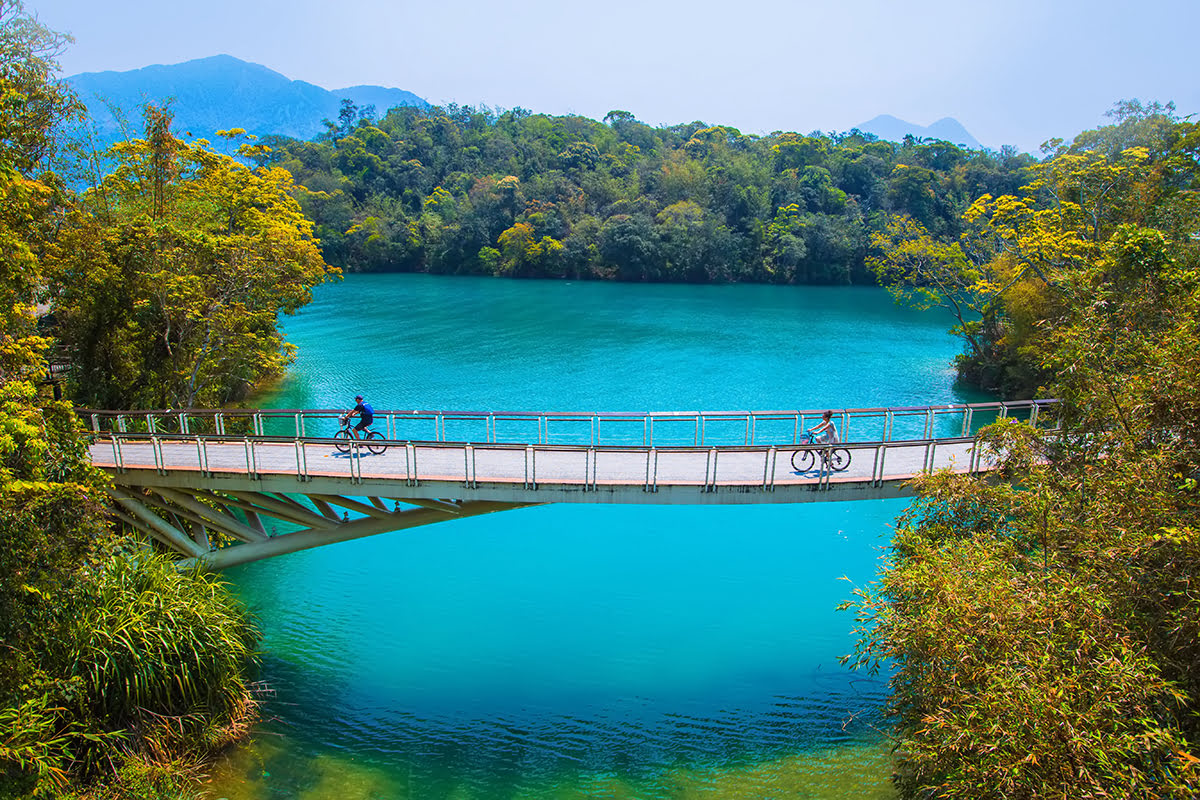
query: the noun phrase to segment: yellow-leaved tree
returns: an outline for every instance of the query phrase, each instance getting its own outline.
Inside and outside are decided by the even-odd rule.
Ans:
[[[117,167],[84,197],[68,217],[52,253],[58,333],[72,361],[72,392],[78,401],[110,408],[219,406],[242,398],[257,384],[280,373],[292,354],[278,327],[279,313],[291,314],[310,300],[312,287],[338,272],[324,263],[309,223],[294,198],[291,174],[278,167],[251,168],[234,158],[213,152],[206,141],[185,142],[171,134],[171,113],[163,108],[147,107],[145,139],[119,143],[110,150]],[[253,146],[243,144],[242,156],[253,155]],[[224,134],[236,139],[244,132],[237,130]]]
[[[1200,139],[1193,124],[1177,123],[1163,133],[1157,156],[1139,146],[1115,152],[1074,147],[1033,168],[1022,196],[983,197],[967,212],[968,238],[954,244],[911,240],[939,268],[957,267],[963,289],[988,298],[1005,337],[1014,336],[1013,308],[1022,304],[1040,334],[1020,357],[1043,369],[1060,429],[1049,431],[1006,420],[986,430],[980,445],[995,456],[998,469],[985,477],[940,472],[915,478],[916,501],[901,515],[888,561],[877,584],[856,594],[861,640],[850,662],[859,667],[894,667],[890,705],[902,764],[896,779],[902,796],[970,799],[1100,797],[1196,798],[1200,788],[1200,545]],[[998,265],[1029,280],[1044,307],[1034,313],[1031,299],[994,280]],[[893,264],[912,257],[901,240],[886,257]],[[985,243],[987,258],[975,260],[965,253],[976,242]],[[1120,130],[1084,141],[1121,141]]]

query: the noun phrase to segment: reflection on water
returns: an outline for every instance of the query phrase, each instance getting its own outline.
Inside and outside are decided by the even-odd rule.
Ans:
[[[259,614],[266,634],[264,676],[277,691],[258,738],[219,765],[209,789],[226,798],[491,798],[890,797],[888,749],[877,731],[885,683],[843,670],[836,659],[852,648],[852,618],[833,609],[873,576],[900,502],[734,506],[544,506],[449,522],[285,556],[229,571],[239,593]],[[342,408],[356,392],[387,407],[597,411],[909,405],[973,400],[954,391],[947,365],[956,349],[939,321],[895,309],[883,292],[769,287],[674,287],[441,279],[413,276],[354,277],[321,291],[315,304],[286,326],[301,351],[291,376],[268,402],[280,408]]]

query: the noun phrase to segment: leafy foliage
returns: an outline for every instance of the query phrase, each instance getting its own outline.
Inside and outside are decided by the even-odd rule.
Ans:
[[[1157,161],[1141,146],[1115,153],[1066,149],[1034,170],[1029,195],[980,199],[970,222],[993,242],[997,258],[1028,266],[1039,278],[1051,314],[1036,316],[1040,335],[1026,351],[1050,377],[1047,392],[1063,400],[1057,413],[1063,432],[1051,435],[1011,423],[994,427],[986,443],[1001,461],[996,480],[940,474],[915,481],[918,499],[900,519],[891,560],[878,585],[858,593],[861,644],[851,662],[861,667],[895,666],[893,704],[904,768],[899,782],[907,797],[1194,797],[1200,789],[1200,586],[1200,347],[1200,215],[1196,214],[1197,162],[1188,150],[1192,127],[1182,123],[1168,131]],[[1002,293],[1000,308],[1015,301]]]
[[[53,153],[55,141],[51,131],[66,118],[80,115],[82,106],[69,90],[52,79],[57,69],[56,58],[71,38],[47,28],[25,12],[22,0],[0,0],[0,161],[21,173],[28,174],[46,163]]]
[[[279,168],[250,169],[234,159],[208,151],[205,142],[186,143],[171,135],[169,112],[148,108],[146,138],[113,146],[117,167],[67,216],[51,254],[58,335],[72,361],[72,392],[79,401],[110,408],[218,406],[243,397],[258,381],[278,375],[292,356],[277,327],[278,313],[291,314],[311,299],[311,288],[332,273],[322,260],[309,224],[293,197],[291,175]]]
[[[1117,105],[1120,124],[1080,134],[1069,148],[1052,142],[1053,156],[1024,170],[1027,181],[1017,193],[980,195],[963,211],[957,238],[927,227],[914,215],[892,215],[872,240],[876,252],[867,262],[898,300],[919,308],[939,306],[952,310],[958,322],[952,332],[963,337],[967,349],[959,361],[959,374],[973,384],[1010,396],[1031,397],[1050,376],[1041,360],[1048,347],[1044,336],[1069,302],[1078,302],[1067,283],[1106,257],[1105,248],[1120,226],[1148,226],[1175,240],[1185,241],[1195,230],[1197,195],[1187,188],[1195,169],[1195,150],[1186,143],[1191,126],[1165,115],[1172,108],[1131,102]],[[1116,143],[1129,146],[1115,151]]]
[[[54,245],[66,197],[52,174],[34,175],[51,149],[52,127],[74,107],[74,100],[46,81],[55,67],[49,51],[62,40],[24,13],[20,3],[0,0],[0,100],[6,105],[0,126],[0,797],[68,796],[76,790],[116,797],[179,796],[180,777],[210,749],[241,733],[254,714],[253,692],[247,682],[257,630],[231,595],[209,577],[180,573],[142,548],[112,541],[107,517],[108,479],[89,464],[86,437],[69,403],[48,399],[43,383],[49,340],[38,332],[37,306],[53,272],[43,269],[43,255]]]
[[[326,260],[348,271],[412,271],[653,281],[868,284],[873,278],[864,263],[871,231],[879,229],[882,212],[911,214],[937,233],[957,233],[960,213],[982,193],[1015,189],[1033,158],[1013,152],[967,152],[943,141],[887,143],[865,133],[751,136],[729,127],[692,123],[652,129],[626,111],[611,111],[602,123],[579,117],[553,117],[516,109],[502,113],[454,105],[434,109],[394,108],[378,121],[351,112],[314,143],[269,136],[259,163],[281,165],[296,176],[304,211],[314,220]]]

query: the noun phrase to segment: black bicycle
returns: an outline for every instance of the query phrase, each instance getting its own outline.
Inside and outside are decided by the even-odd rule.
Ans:
[[[826,446],[817,448],[796,450],[791,457],[792,468],[798,472],[807,472],[813,469],[819,456],[821,463],[822,469],[835,472],[845,471],[851,464],[851,452],[845,448]],[[806,445],[821,445],[813,442],[811,434],[804,433],[797,444]]]
[[[355,436],[351,427],[349,415],[343,415],[339,417],[341,429],[334,434],[335,448],[340,452],[345,453],[350,452],[354,444],[358,443],[371,453],[376,455],[384,453],[387,448],[386,439],[382,434],[369,428],[365,429],[361,439]]]

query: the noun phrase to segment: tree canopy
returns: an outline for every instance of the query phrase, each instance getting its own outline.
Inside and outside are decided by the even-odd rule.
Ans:
[[[1045,394],[1062,399],[1055,414],[1062,431],[1050,433],[1011,423],[994,426],[984,442],[1001,464],[997,475],[986,478],[939,474],[915,480],[918,499],[900,518],[888,565],[877,585],[858,592],[861,645],[851,661],[860,666],[895,665],[891,709],[897,722],[900,784],[905,797],[988,798],[1132,797],[1191,798],[1200,790],[1200,598],[1200,347],[1200,185],[1194,124],[1160,120],[1140,127],[1158,140],[1153,147],[1123,131],[1088,132],[1035,168],[1023,194],[982,198],[968,210],[963,226],[990,243],[989,255],[973,263],[950,243],[917,242],[939,268],[986,282],[989,269],[1027,270],[1022,292],[966,286],[978,298],[989,298],[995,348],[1046,381]],[[889,264],[902,264],[912,240],[884,243]]]
[[[57,127],[76,110],[75,99],[54,79],[56,50],[64,39],[43,27],[14,0],[0,0],[0,297],[0,797],[90,796],[133,797],[179,797],[190,764],[242,734],[257,706],[250,678],[258,632],[240,604],[213,577],[179,572],[140,540],[113,536],[107,477],[89,464],[86,436],[69,402],[53,399],[45,382],[50,335],[39,327],[39,313],[68,310],[43,301],[70,295],[57,290],[63,273],[51,255],[62,250],[66,219],[75,227],[87,212],[47,167]],[[195,210],[206,203],[225,213],[228,227],[240,225],[228,212],[237,191],[193,200]],[[318,261],[314,245],[306,258]]]
[[[145,138],[114,145],[115,170],[84,195],[65,220],[50,253],[58,336],[72,362],[72,393],[79,401],[109,408],[220,406],[243,397],[261,380],[280,374],[292,355],[277,327],[279,313],[291,314],[310,300],[312,287],[335,273],[323,262],[309,222],[294,199],[291,175],[279,167],[249,168],[233,158],[212,152],[204,141],[185,143],[171,134],[168,110],[147,108]]]
[[[872,232],[881,229],[884,213],[908,213],[936,235],[958,235],[962,211],[981,194],[1015,192],[1034,158],[1011,151],[968,151],[942,141],[882,142],[864,133],[751,136],[729,127],[692,123],[652,129],[626,111],[612,111],[602,123],[576,116],[554,117],[518,109],[503,112],[454,105],[426,110],[409,107],[391,109],[381,119],[348,112],[315,142],[268,137],[260,162],[286,167],[296,178],[304,211],[314,220],[326,261],[348,271],[405,271],[657,281],[849,284],[874,281],[865,262]],[[535,244],[514,250],[514,236]]]

